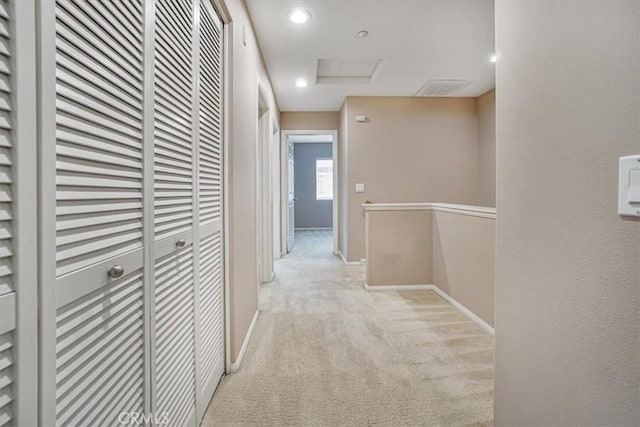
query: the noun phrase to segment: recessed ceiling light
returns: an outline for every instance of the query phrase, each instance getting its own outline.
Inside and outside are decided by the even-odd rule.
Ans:
[[[497,62],[499,58],[499,54],[495,53],[497,54],[492,55],[489,60],[491,63],[495,63]]]
[[[305,23],[311,19],[311,15],[307,10],[301,9],[294,9],[288,13],[289,20],[294,23],[299,24]]]
[[[296,86],[300,88],[303,88],[308,86],[308,83],[306,79],[302,78],[298,78],[296,81]]]
[[[358,37],[363,38],[368,36],[369,34],[369,32],[365,30],[362,30],[357,33],[357,35]]]

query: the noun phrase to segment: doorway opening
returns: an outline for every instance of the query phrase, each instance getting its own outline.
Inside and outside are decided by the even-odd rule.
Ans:
[[[296,246],[296,236],[316,237],[320,241],[331,241],[330,249],[334,254],[338,252],[338,184],[337,131],[332,130],[316,131],[292,131],[282,130],[282,196],[281,251],[283,256]]]

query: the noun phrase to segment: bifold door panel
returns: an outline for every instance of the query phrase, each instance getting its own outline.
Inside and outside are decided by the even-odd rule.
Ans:
[[[194,13],[193,3],[186,1],[158,0],[156,4],[155,72],[154,92],[155,94],[154,127],[155,217],[155,237],[157,241],[167,237],[185,233],[192,235],[194,222],[193,202],[194,192],[193,132],[194,126],[193,96],[195,85],[192,60],[194,47],[193,38]]]
[[[14,238],[13,225],[13,190],[11,186],[13,179],[13,146],[15,142],[11,131],[12,125],[12,119],[11,114],[14,98],[12,91],[11,35],[13,23],[9,6],[6,2],[0,2],[0,426],[9,425],[14,418],[14,402],[16,398],[14,390],[14,384],[16,377],[14,370],[15,354],[14,332],[15,326],[15,293],[13,257]]]
[[[224,372],[224,348],[223,331],[224,327],[222,315],[224,305],[222,269],[221,233],[219,231],[201,240],[200,248],[201,260],[201,266],[199,290],[200,294],[200,306],[201,350],[201,386],[199,392],[202,396],[202,400],[208,402],[211,398],[220,378]]]
[[[55,253],[55,257],[41,257],[41,348],[39,417],[42,425],[111,426],[141,416],[173,426],[198,426],[224,370],[224,289],[222,212],[223,144],[223,39],[222,24],[209,0],[60,0],[42,3],[39,12],[41,53],[39,75],[42,93],[41,187],[42,254]],[[0,427],[10,420],[12,369],[12,329],[0,327]],[[11,270],[2,257],[6,233],[0,235],[0,275],[0,296],[13,291],[2,273]],[[0,154],[0,180],[9,174]]]
[[[199,152],[199,234],[200,272],[198,289],[199,301],[199,346],[198,350],[200,379],[199,384],[199,402],[206,402],[210,400],[224,370],[223,276],[222,199],[222,100],[223,80],[222,66],[222,25],[210,4],[203,1],[200,5],[199,76],[200,87],[198,100],[199,128],[198,142]],[[199,418],[204,414],[206,406],[198,406]]]
[[[144,412],[144,340],[143,215],[143,62],[144,2],[94,2],[58,0],[55,8],[56,30],[56,132],[56,274],[55,425],[114,425],[122,412]],[[43,418],[43,423],[55,421]]]
[[[155,350],[157,407],[155,412],[165,415],[170,425],[196,425],[195,357],[193,252],[191,245],[175,254],[171,254],[160,259],[156,262],[155,293]]]

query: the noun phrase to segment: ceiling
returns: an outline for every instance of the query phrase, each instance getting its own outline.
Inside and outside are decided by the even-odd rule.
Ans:
[[[452,95],[458,97],[477,97],[494,87],[494,64],[489,61],[494,49],[494,0],[246,0],[281,111],[338,111],[346,96],[412,96],[423,88],[428,80],[466,80],[466,84]],[[345,60],[343,64],[334,62],[322,63],[320,72],[360,72],[370,68],[376,68],[372,78],[333,79],[322,77],[317,85],[318,59]],[[303,24],[296,24],[289,21],[287,14],[294,8],[304,8],[312,14],[311,20]],[[298,88],[295,83],[297,78],[305,78],[309,83],[308,87]],[[356,35],[360,30],[368,30],[369,36],[362,39]],[[380,62],[380,67],[367,67],[367,64],[376,64],[376,60]]]

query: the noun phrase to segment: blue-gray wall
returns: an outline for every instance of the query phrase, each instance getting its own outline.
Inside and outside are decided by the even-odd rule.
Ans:
[[[321,158],[332,158],[332,144],[328,143],[296,143],[294,146],[294,187],[296,200],[295,207],[295,228],[328,228],[332,227],[332,222],[333,202],[328,200],[316,200],[316,159]]]

